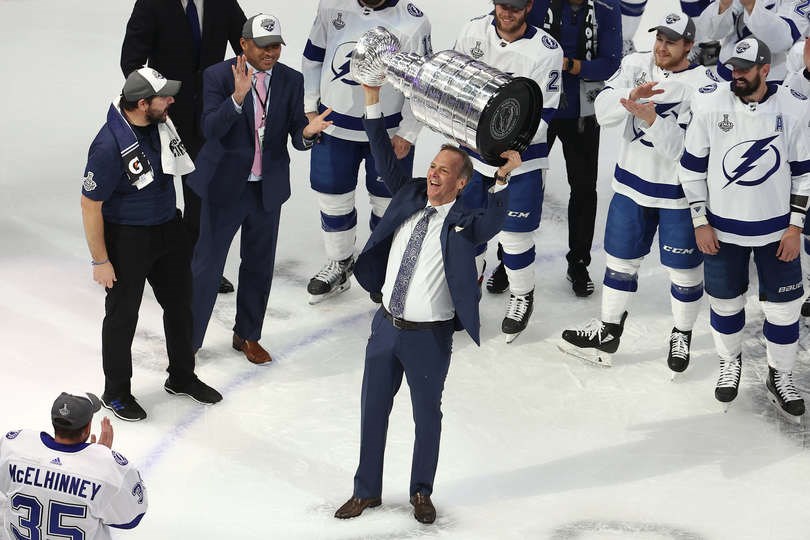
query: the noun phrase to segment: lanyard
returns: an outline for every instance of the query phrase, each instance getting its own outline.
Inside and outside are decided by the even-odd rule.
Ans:
[[[267,107],[269,100],[269,87],[267,90],[267,98],[263,101],[256,87],[255,80],[253,80],[251,84],[252,88],[261,107],[262,113],[262,121],[266,120],[267,111]]]

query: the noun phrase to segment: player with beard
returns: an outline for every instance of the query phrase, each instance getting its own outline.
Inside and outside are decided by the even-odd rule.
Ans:
[[[212,404],[222,400],[220,393],[199,380],[194,373],[195,359],[192,342],[190,243],[176,206],[173,176],[191,173],[195,169],[167,113],[180,87],[180,81],[168,80],[152,68],[141,68],[128,75],[119,99],[109,107],[106,121],[90,147],[83,185],[81,203],[85,234],[92,258],[93,280],[106,289],[105,314],[102,330],[102,359],[106,385],[100,401],[119,418],[130,421],[146,419],[146,413],[131,393],[132,361],[131,350],[145,283],[148,279],[162,310],[170,374],[163,387],[171,394],[186,395],[201,403]]]
[[[720,360],[720,375],[715,391],[716,398],[727,406],[737,395],[741,372],[741,354],[751,253],[757,270],[761,305],[765,316],[763,328],[768,366],[766,386],[771,400],[786,417],[798,423],[806,408],[793,383],[792,370],[796,361],[803,290],[799,253],[810,187],[810,131],[807,124],[807,97],[798,91],[768,82],[771,54],[766,44],[755,38],[747,38],[737,44],[727,63],[734,79],[730,85],[710,85],[701,89],[692,100],[693,119],[687,130],[680,172],[683,189],[690,204],[697,245],[704,254],[706,290],[711,308],[711,330]]]
[[[531,0],[494,0],[494,12],[473,19],[461,30],[453,49],[505,72],[535,80],[543,91],[543,105],[540,124],[529,146],[522,154],[522,165],[512,172],[510,183],[513,195],[510,199],[508,216],[497,238],[501,248],[502,260],[495,272],[505,272],[509,280],[498,293],[510,288],[510,296],[501,327],[508,343],[514,340],[526,327],[533,311],[535,282],[534,268],[535,254],[534,233],[540,225],[544,180],[544,172],[548,167],[547,129],[560,99],[560,82],[563,53],[559,44],[550,34],[527,23],[527,15],[534,5]],[[503,170],[487,164],[474,150],[464,148],[473,159],[475,172],[462,197],[467,207],[480,207],[486,202],[487,189],[503,174]],[[483,271],[484,256],[481,252],[477,258],[479,274]]]
[[[683,11],[667,14],[650,32],[656,32],[654,52],[630,54],[624,58],[620,67],[597,98],[595,104],[598,122],[604,127],[621,126],[624,132],[612,183],[615,193],[611,201],[605,231],[606,267],[603,284],[601,319],[593,319],[581,327],[563,331],[561,348],[565,351],[601,365],[610,365],[610,355],[617,350],[627,314],[627,306],[638,286],[638,270],[644,257],[649,254],[656,231],[659,237],[660,260],[669,272],[671,282],[670,299],[674,325],[669,338],[668,366],[674,372],[682,372],[688,367],[692,329],[698,313],[703,292],[702,258],[696,246],[687,202],[678,180],[678,161],[684,148],[684,129],[691,119],[690,100],[695,90],[712,82],[701,67],[691,64],[688,59],[695,37],[695,23]]]

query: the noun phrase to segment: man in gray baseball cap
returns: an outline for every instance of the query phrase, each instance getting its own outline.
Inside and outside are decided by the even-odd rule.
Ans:
[[[757,38],[750,37],[740,41],[735,45],[731,57],[724,63],[732,72],[732,89],[735,95],[747,102],[754,101],[760,101],[766,92],[766,83],[771,65],[771,52],[767,45]]]
[[[58,398],[53,402],[51,413],[52,423],[55,428],[59,428],[71,430],[77,430],[82,429],[88,425],[92,419],[94,413],[98,412],[101,406],[101,402],[97,396],[91,393],[87,393],[82,395],[74,395],[62,392]]]
[[[696,27],[692,19],[683,13],[670,13],[664,17],[660,24],[649,29],[649,32],[659,32],[671,40],[676,41],[683,39],[688,42],[693,42],[695,38]]]
[[[729,69],[748,70],[757,65],[762,66],[771,64],[772,55],[768,46],[762,41],[754,37],[749,37],[738,42],[734,47],[732,55],[725,63]]]
[[[500,5],[507,5],[517,9],[523,9],[526,7],[530,0],[493,0],[493,4]]]
[[[255,44],[260,48],[265,48],[270,45],[278,43],[286,45],[281,35],[280,21],[275,16],[260,13],[247,19],[243,26],[242,37],[246,39],[252,39]]]
[[[179,92],[181,85],[180,81],[167,79],[157,71],[148,67],[144,67],[132,72],[127,78],[122,90],[122,94],[127,101],[136,102],[141,99],[146,99],[154,96],[167,97],[174,97]]]

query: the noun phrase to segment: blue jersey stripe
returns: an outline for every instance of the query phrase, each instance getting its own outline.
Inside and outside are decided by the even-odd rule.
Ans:
[[[618,182],[627,186],[638,192],[650,197],[665,199],[680,199],[685,197],[683,189],[680,184],[663,184],[647,181],[622,168],[617,165],[615,169],[614,176]]]
[[[364,131],[363,119],[339,113],[332,111],[326,119],[333,122],[334,125],[341,128],[358,131]],[[400,112],[395,114],[384,117],[385,128],[390,129],[398,127],[402,120]],[[318,107],[319,113],[324,112],[327,107],[321,104]]]
[[[710,225],[720,231],[741,236],[762,236],[782,231],[788,227],[790,223],[790,215],[789,213],[762,221],[746,221],[720,217],[715,215],[707,210],[707,217]]]
[[[788,25],[790,27],[791,37],[794,43],[802,37],[802,35],[794,21],[789,18],[781,17]]]
[[[623,1],[620,2],[621,10],[621,14],[626,16],[639,17],[643,14],[644,9],[647,1],[645,0],[640,3],[634,3]]]
[[[805,174],[810,173],[810,160],[805,160],[803,161],[793,161],[789,162],[792,177],[793,176],[799,176]]]
[[[706,173],[708,170],[709,156],[701,157],[695,156],[687,151],[684,151],[680,163],[683,167],[693,172],[700,173]]]
[[[305,58],[311,61],[318,62],[323,62],[325,58],[325,48],[318,47],[313,44],[310,39],[308,40],[303,54]]]

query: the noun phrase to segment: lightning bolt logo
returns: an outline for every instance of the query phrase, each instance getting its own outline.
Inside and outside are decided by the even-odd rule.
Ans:
[[[779,168],[781,161],[781,156],[776,146],[769,144],[779,136],[775,135],[764,139],[747,141],[738,144],[731,148],[726,154],[723,161],[723,171],[728,181],[723,187],[724,189],[733,183],[743,186],[754,186],[760,184],[766,180]],[[774,159],[774,165],[764,174],[755,180],[740,180],[746,175],[757,167],[761,159],[769,154],[773,149]],[[729,174],[728,162],[738,162]],[[737,158],[736,155],[744,148],[746,149]]]
[[[632,123],[633,137],[631,142],[641,139],[640,143],[650,148],[654,147],[653,143],[641,138],[647,133],[640,127],[638,127],[639,119],[634,116],[632,119]],[[678,105],[678,103],[656,103],[655,106],[656,114],[661,117],[664,118],[675,113],[672,109]]]
[[[334,76],[331,82],[338,80],[346,84],[354,86],[360,85],[349,77],[350,71],[350,61],[354,48],[355,42],[348,42],[340,45],[336,50],[333,59],[331,69]],[[337,66],[342,60],[343,62],[341,65]]]

